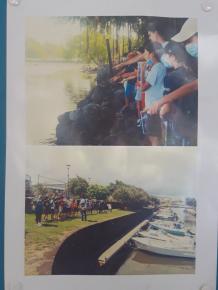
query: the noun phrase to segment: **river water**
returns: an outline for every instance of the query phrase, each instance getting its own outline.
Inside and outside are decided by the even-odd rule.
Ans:
[[[150,253],[143,251],[133,249],[131,251],[123,249],[118,255],[121,257],[125,257],[121,266],[117,270],[116,275],[151,275],[174,274],[195,274],[195,260],[191,259],[172,257],[163,256]],[[180,220],[184,220],[185,224],[191,226],[189,227],[195,228],[195,224],[196,222],[194,217],[191,217],[185,214],[183,209],[174,209],[178,216]]]
[[[75,110],[77,103],[86,97],[88,93],[95,84],[96,74],[85,73],[81,71],[83,65],[72,63],[50,62],[47,63],[43,62],[26,62],[26,88],[27,116],[26,114],[27,122],[27,144],[35,145],[44,144],[55,144],[55,131],[57,124],[57,117],[67,111]]]

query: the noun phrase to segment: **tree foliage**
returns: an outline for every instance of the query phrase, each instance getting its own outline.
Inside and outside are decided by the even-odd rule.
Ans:
[[[28,38],[26,42],[26,55],[27,59],[31,59],[50,60],[63,59],[65,58],[64,53],[65,55],[65,48],[62,46],[57,45],[49,43],[45,43],[43,44],[31,38]]]
[[[69,193],[73,196],[79,197],[86,196],[87,194],[87,190],[89,186],[89,184],[87,180],[79,176],[76,177],[71,179],[70,178],[69,185]]]
[[[76,197],[83,197],[107,201],[112,200],[119,203],[124,207],[131,209],[138,209],[142,208],[148,204],[153,200],[144,189],[131,185],[129,185],[123,182],[118,180],[106,186],[101,184],[91,184],[85,179],[79,176],[76,177],[69,180],[69,189],[71,196]]]
[[[48,194],[48,190],[45,185],[41,184],[38,184],[33,186],[33,190],[34,194],[38,195],[39,196],[46,196],[44,195]]]
[[[93,184],[89,185],[89,186],[87,190],[87,193],[90,198],[93,198],[99,200],[106,200],[108,197],[108,191],[107,186],[105,186],[97,184]]]
[[[112,196],[115,201],[119,202],[128,208],[132,209],[136,209],[141,208],[146,205],[147,205],[149,201],[149,197],[148,193],[143,190],[143,189],[136,187],[132,185],[128,185],[124,183],[121,181],[117,181],[113,184],[110,184],[110,188],[109,190],[112,194]]]
[[[108,58],[105,41],[109,38],[113,61],[120,61],[122,55],[143,45],[148,42],[147,26],[149,22],[159,22],[164,29],[167,38],[169,38],[173,35],[178,32],[185,20],[185,19],[164,18],[158,17],[159,18],[140,16],[92,16],[90,17],[58,17],[54,19],[58,22],[75,23],[79,24],[78,34],[72,37],[64,46],[51,44],[48,43],[42,44],[32,39],[27,39],[26,50],[26,54],[27,58],[41,59],[45,60],[54,59],[63,59],[67,61],[78,60],[82,62],[99,64],[108,62]]]

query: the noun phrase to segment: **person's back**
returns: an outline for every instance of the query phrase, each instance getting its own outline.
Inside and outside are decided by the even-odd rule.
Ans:
[[[159,100],[163,95],[164,91],[164,79],[166,75],[166,69],[164,65],[162,63],[158,62],[153,65],[146,78],[146,82],[150,84],[150,86],[146,91],[146,107],[148,108],[152,106],[154,102]]]
[[[85,219],[85,222],[87,218],[86,215],[86,207],[87,203],[85,199],[83,197],[80,201],[79,208],[80,206],[81,220],[84,221]]]
[[[172,139],[172,142],[176,142],[177,139],[178,142],[185,143],[184,142],[190,145],[197,145],[197,135],[198,101],[198,95],[197,91],[195,91],[190,93],[184,97],[174,101],[171,105],[172,109],[172,113],[170,114],[169,118],[172,122],[173,130],[172,135],[175,140]],[[195,77],[191,71],[185,67],[181,66],[173,71],[171,74],[169,74],[165,80],[165,86],[167,89],[166,94],[170,93],[176,90],[182,86],[195,80]]]
[[[38,201],[36,204],[35,211],[36,214],[42,214],[43,212],[43,205],[42,201]]]
[[[85,199],[83,197],[80,201],[79,205],[81,209],[82,207],[82,210],[85,206]]]
[[[50,201],[50,206],[53,211],[55,208],[55,203],[53,199]]]
[[[48,198],[46,198],[44,202],[44,204],[45,210],[49,210],[50,206],[50,202]]]
[[[186,68],[184,67],[179,67],[169,74],[165,79],[165,83],[166,93],[169,93],[174,91],[180,87],[196,79],[192,72]],[[190,117],[191,118],[196,119],[197,117],[197,108],[198,96],[197,91],[191,93],[185,97],[175,101],[174,103],[177,108],[181,110],[182,113]]]
[[[74,209],[77,209],[78,208],[78,204],[76,200],[74,202]]]
[[[150,108],[153,104],[154,103],[162,98],[164,91],[164,80],[166,73],[166,69],[164,65],[158,61],[158,59],[154,52],[148,52],[148,59],[152,60],[153,65],[146,78],[144,86],[145,90],[145,109],[143,110],[149,110]],[[148,113],[146,116],[146,127],[144,122],[144,126],[143,130],[145,131],[145,126],[146,128],[146,134],[148,138],[148,139],[152,146],[159,146],[161,143],[161,136],[162,136],[160,116],[158,114],[151,116]]]
[[[43,211],[43,202],[40,200],[38,200],[35,207],[35,220],[37,225],[40,226],[41,226],[41,222]]]

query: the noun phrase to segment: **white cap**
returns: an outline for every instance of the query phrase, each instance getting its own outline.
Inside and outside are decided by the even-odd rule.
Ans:
[[[176,42],[183,42],[187,40],[197,33],[198,32],[197,25],[197,20],[192,18],[189,18],[183,25],[179,33],[172,37],[172,40]]]

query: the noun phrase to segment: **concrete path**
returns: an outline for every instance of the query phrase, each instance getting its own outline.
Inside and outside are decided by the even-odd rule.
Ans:
[[[106,264],[110,259],[113,256],[131,239],[139,230],[149,222],[148,220],[145,220],[142,222],[129,232],[123,237],[114,244],[103,253],[98,259],[99,265],[102,266]]]

